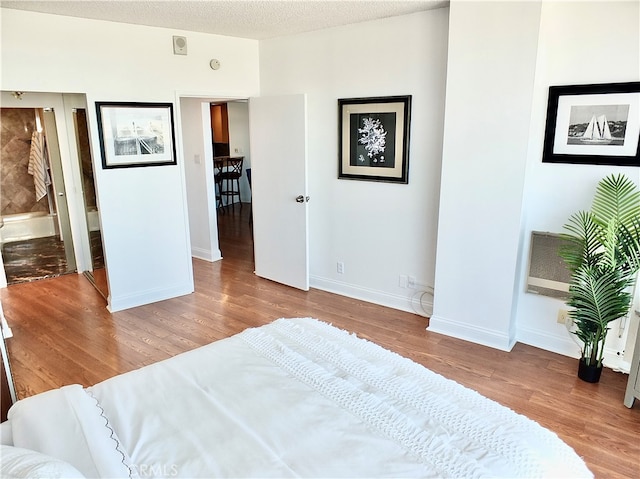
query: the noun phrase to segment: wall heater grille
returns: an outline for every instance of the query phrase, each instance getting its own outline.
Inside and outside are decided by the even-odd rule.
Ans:
[[[564,262],[558,253],[562,240],[559,234],[533,231],[531,235],[531,240],[529,264],[529,269],[527,281],[527,292],[539,294],[565,300],[568,296],[569,284],[571,275]]]

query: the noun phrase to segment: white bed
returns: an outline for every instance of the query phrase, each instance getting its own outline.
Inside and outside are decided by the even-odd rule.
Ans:
[[[524,417],[409,360],[317,320],[307,318],[279,320],[84,389],[76,384],[18,401],[9,412],[9,420],[2,424],[3,476],[18,471],[23,454],[33,466],[43,452],[42,460],[55,458],[57,462],[38,474],[79,477],[294,477],[593,477],[582,460],[553,433]]]

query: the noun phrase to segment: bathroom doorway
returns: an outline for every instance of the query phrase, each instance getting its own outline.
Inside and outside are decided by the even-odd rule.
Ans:
[[[8,285],[57,276],[76,271],[75,254],[65,189],[55,115],[52,108],[4,107],[0,109],[2,129],[0,149],[0,241],[5,273]]]
[[[87,103],[85,94],[0,91],[1,113],[11,111],[21,115],[13,128],[17,134],[7,135],[7,122],[2,118],[2,138],[0,148],[0,211],[3,225],[0,229],[0,287],[75,272],[91,272],[85,275],[103,295],[107,296],[105,262],[102,252],[101,231],[94,184],[87,118]],[[12,258],[10,248],[18,246],[19,240],[37,240],[41,243],[53,242],[58,249],[46,248],[47,254],[23,248],[16,253],[14,264],[26,268],[46,256],[58,267],[57,271],[41,269],[30,275],[26,274],[17,280],[11,275]],[[38,129],[35,112],[41,112],[40,121],[45,145],[42,175],[45,179],[38,194],[47,193],[36,200],[36,178],[28,172],[34,134]],[[31,204],[16,209],[15,205],[24,196],[31,196]],[[15,155],[21,162],[11,159]]]

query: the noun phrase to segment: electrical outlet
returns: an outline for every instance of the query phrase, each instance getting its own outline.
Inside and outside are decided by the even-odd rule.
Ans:
[[[567,324],[570,320],[568,313],[568,311],[564,309],[560,309],[558,310],[557,319],[557,323],[562,324]]]
[[[344,263],[342,262],[337,262],[337,273],[340,274],[344,274]]]
[[[399,279],[398,283],[399,287],[404,288],[408,287],[407,286],[407,276],[405,275],[399,275]]]
[[[408,276],[407,279],[407,287],[413,289],[417,288],[416,287],[416,278],[413,276]]]

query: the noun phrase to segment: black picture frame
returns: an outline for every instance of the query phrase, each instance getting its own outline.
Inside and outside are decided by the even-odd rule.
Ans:
[[[560,163],[629,166],[640,166],[640,82],[550,86],[549,93],[542,163]]]
[[[141,167],[173,165],[177,165],[174,130],[173,103],[105,102],[96,102],[96,108],[103,169]]]
[[[397,96],[339,99],[339,154],[338,179],[344,179],[408,184],[411,105],[411,95]]]

